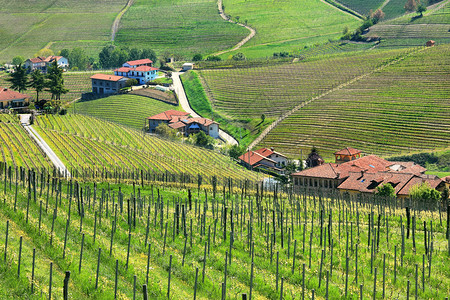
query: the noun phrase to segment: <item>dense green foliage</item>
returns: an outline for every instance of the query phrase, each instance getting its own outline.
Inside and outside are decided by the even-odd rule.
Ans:
[[[449,51],[448,44],[437,47],[420,49],[389,66],[349,85],[333,91],[303,107],[288,117],[273,130],[269,134],[260,146],[274,147],[295,157],[301,149],[307,150],[314,144],[324,156],[332,157],[332,153],[338,149],[348,146],[379,155],[394,155],[406,152],[448,148],[450,139],[449,122],[450,107],[448,102],[449,88],[446,78],[442,74],[448,72],[449,57],[442,54]]]
[[[158,53],[168,57],[172,56],[190,59],[197,53],[207,54],[231,47],[237,43],[249,33],[247,29],[225,21],[217,14],[217,0],[174,0],[158,1],[136,0],[129,10],[123,16],[116,40],[116,44],[123,46],[130,46],[142,48],[150,47]]]

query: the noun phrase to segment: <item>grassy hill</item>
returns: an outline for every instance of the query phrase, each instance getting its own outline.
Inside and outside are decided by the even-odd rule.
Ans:
[[[260,146],[272,146],[297,158],[301,150],[307,152],[315,145],[323,156],[329,156],[338,149],[349,146],[364,150],[365,152],[381,155],[391,155],[414,151],[432,150],[449,147],[450,135],[450,109],[448,98],[450,92],[447,78],[444,74],[449,74],[449,56],[444,54],[450,50],[450,45],[421,49],[403,60],[341,89],[332,92],[300,109],[287,118],[264,139]]]
[[[247,178],[252,180],[256,179],[257,174],[246,170],[239,166],[230,158],[219,153],[190,145],[167,140],[116,124],[80,114],[72,114],[64,116],[58,116],[50,115],[37,118],[35,128],[41,135],[73,174],[86,174],[91,175],[95,172],[100,172],[105,168],[112,171],[117,170],[129,172],[136,172],[136,170],[148,170],[163,173],[167,172],[179,175],[188,174],[196,178],[197,174],[204,174],[206,183],[215,174],[219,179],[228,177],[238,180]]]
[[[190,59],[197,53],[207,54],[231,47],[237,43],[248,34],[248,30],[242,27],[225,21],[219,16],[217,8],[217,0],[172,0],[160,1],[136,0],[130,9],[123,16],[116,40],[118,45],[148,48],[152,48],[159,54],[166,52]]]
[[[284,51],[295,52],[307,45],[311,46],[317,43],[321,43],[340,37],[342,30],[347,26],[350,28],[356,28],[360,22],[358,18],[346,13],[327,3],[316,0],[301,1],[297,0],[276,1],[266,0],[250,0],[246,1],[238,0],[225,0],[223,3],[225,7],[225,13],[231,16],[234,21],[238,17],[241,22],[245,22],[256,30],[256,36],[236,52],[241,52],[250,58],[271,56],[275,52],[280,52]],[[235,53],[235,51],[221,55],[225,58]]]
[[[450,1],[443,1],[429,7],[428,11],[424,13],[424,17],[418,18],[416,13],[409,14],[398,18],[381,22],[371,27],[369,31],[365,36],[370,37],[380,37],[382,40],[378,47],[384,47],[389,48],[415,46],[422,46],[430,39],[435,41],[439,44],[450,43],[450,34],[449,30],[450,14]]]
[[[38,0],[33,1],[27,0],[8,1],[0,0],[0,61],[10,61],[14,56],[21,55],[25,57],[31,57],[39,50],[45,47],[52,49],[56,52],[64,48],[83,47],[88,54],[96,56],[98,52],[110,39],[111,27],[115,17],[125,4],[126,0],[91,1],[87,0],[58,0],[54,1]]]
[[[83,114],[89,115],[128,126],[140,130],[143,128],[145,118],[172,109],[177,110],[181,110],[181,107],[172,105],[150,98],[142,96],[125,94],[121,95],[111,96],[94,100],[79,102],[77,102],[72,105],[72,111]]]

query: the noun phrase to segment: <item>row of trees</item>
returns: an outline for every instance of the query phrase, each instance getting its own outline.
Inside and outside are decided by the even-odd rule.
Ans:
[[[127,61],[148,58],[155,62],[157,59],[156,53],[151,49],[123,48],[119,48],[112,45],[108,45],[103,48],[99,54],[99,67],[104,69],[115,68],[120,66]]]
[[[28,74],[26,69],[20,64],[16,66],[15,70],[6,80],[10,82],[11,84],[10,88],[17,91],[22,92],[30,88],[34,89],[36,92],[36,102],[39,102],[39,94],[44,90],[51,93],[51,99],[53,103],[53,107],[51,108],[58,110],[60,106],[60,101],[61,95],[66,94],[69,90],[64,86],[63,69],[58,66],[56,60],[48,67],[47,74],[42,74],[40,70],[36,69],[29,74]]]

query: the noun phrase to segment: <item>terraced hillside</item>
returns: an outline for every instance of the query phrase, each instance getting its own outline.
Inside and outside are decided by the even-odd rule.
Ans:
[[[131,42],[135,48],[152,48],[159,54],[166,52],[173,55],[180,55],[190,60],[195,53],[209,54],[233,46],[248,34],[248,30],[240,26],[227,22],[220,17],[218,13],[216,0],[168,0],[164,1],[150,0],[135,0],[133,6],[124,14],[116,39],[116,44],[124,46],[129,46]]]
[[[48,159],[43,155],[41,151],[29,136],[27,133],[19,123],[18,117],[14,115],[0,114],[0,161],[6,162],[10,166],[14,168],[19,167],[23,167],[31,169],[39,170],[43,168],[47,169],[52,166]]]
[[[110,39],[111,26],[115,17],[127,1],[123,0],[104,0],[100,1],[78,0],[58,0],[54,1],[40,0],[18,0],[12,1],[0,0],[0,61],[10,61],[14,56],[21,55],[25,57],[31,57],[39,50],[45,47],[52,49],[56,52],[64,48],[82,47],[89,54],[94,56]]]
[[[78,114],[59,116],[50,115],[37,118],[36,129],[65,164],[72,174],[83,173],[91,174],[96,171],[100,172],[105,168],[109,170],[121,170],[129,172],[136,172],[136,170],[148,170],[162,173],[167,172],[178,174],[189,174],[195,177],[199,174],[204,174],[206,179],[214,175],[220,178],[230,177],[236,179],[255,179],[257,175],[240,167],[228,157],[213,151],[203,149],[186,144],[165,140],[155,136],[145,135],[141,132],[117,124]]]
[[[154,99],[142,96],[127,94],[122,95],[117,95],[99,99],[74,103],[72,106],[72,111],[78,113],[92,116],[124,125],[140,130],[145,126],[144,122],[145,118],[172,109],[178,110],[182,109],[178,106],[171,105]]]
[[[210,100],[216,111],[238,118],[260,117],[262,113],[269,117],[278,117],[283,113],[311,98],[334,87],[366,72],[380,65],[396,56],[406,52],[406,50],[396,50],[394,51],[380,51],[325,57],[292,63],[283,64],[252,68],[252,67],[243,68],[202,70],[198,72],[204,80],[206,89],[210,96]]]
[[[256,36],[252,39],[240,49],[234,52],[227,53],[222,55],[225,59],[237,52],[241,52],[250,58],[271,56],[275,52],[295,52],[307,45],[313,45],[317,43],[322,43],[332,39],[340,37],[343,28],[347,26],[351,29],[356,28],[361,21],[354,16],[344,12],[331,5],[324,2],[312,0],[301,1],[297,0],[275,1],[267,0],[224,0],[225,13],[235,20],[239,17],[239,21],[247,24],[256,30]]]
[[[67,94],[61,95],[61,102],[66,103],[72,101],[81,97],[82,93],[86,93],[92,91],[91,82],[90,77],[94,74],[100,72],[106,74],[113,74],[109,71],[93,71],[91,72],[70,72],[64,73],[64,82],[65,86],[69,91]],[[5,80],[10,76],[6,72],[0,73],[0,87],[8,87],[12,84]],[[39,100],[45,99],[47,100],[51,99],[51,94],[44,91],[39,94]],[[36,98],[36,94],[33,88],[29,88],[25,93],[34,99]]]
[[[318,148],[321,154],[329,157],[337,149],[349,146],[380,155],[391,155],[406,152],[450,147],[450,130],[449,73],[450,57],[444,54],[450,52],[450,44],[431,48],[423,48],[399,62],[312,102],[294,113],[278,125],[263,141],[259,146],[272,146],[297,158],[301,150],[309,151],[313,145]]]
[[[415,13],[407,15],[394,19],[381,22],[371,27],[369,31],[365,36],[370,37],[380,37],[382,40],[379,47],[385,47],[389,48],[415,46],[423,46],[430,39],[439,44],[450,43],[450,34],[449,30],[450,18],[450,1],[446,0],[429,7],[429,11],[425,12],[424,16],[420,18],[416,18],[417,14]]]
[[[367,16],[370,12],[370,10],[375,10],[381,6],[385,1],[383,0],[363,0],[365,1],[357,0],[337,0],[336,2],[340,3],[354,11],[361,14]]]

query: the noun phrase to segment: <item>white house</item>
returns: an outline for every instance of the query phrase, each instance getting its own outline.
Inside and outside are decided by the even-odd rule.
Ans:
[[[46,57],[39,57],[27,59],[24,64],[24,67],[30,71],[37,69],[41,70],[42,73],[47,73],[47,68],[56,60],[59,67],[66,69],[69,67],[68,59],[64,57],[60,56],[50,56]]]
[[[141,66],[145,66],[152,67],[153,61],[149,59],[139,59],[141,60],[128,61],[126,62],[122,65],[123,67],[134,68]]]
[[[114,70],[114,74],[117,76],[123,76],[128,78],[132,78],[137,80],[139,84],[145,84],[150,81],[154,80],[157,76],[158,69],[153,67],[142,65],[143,66],[131,67],[122,67]]]

